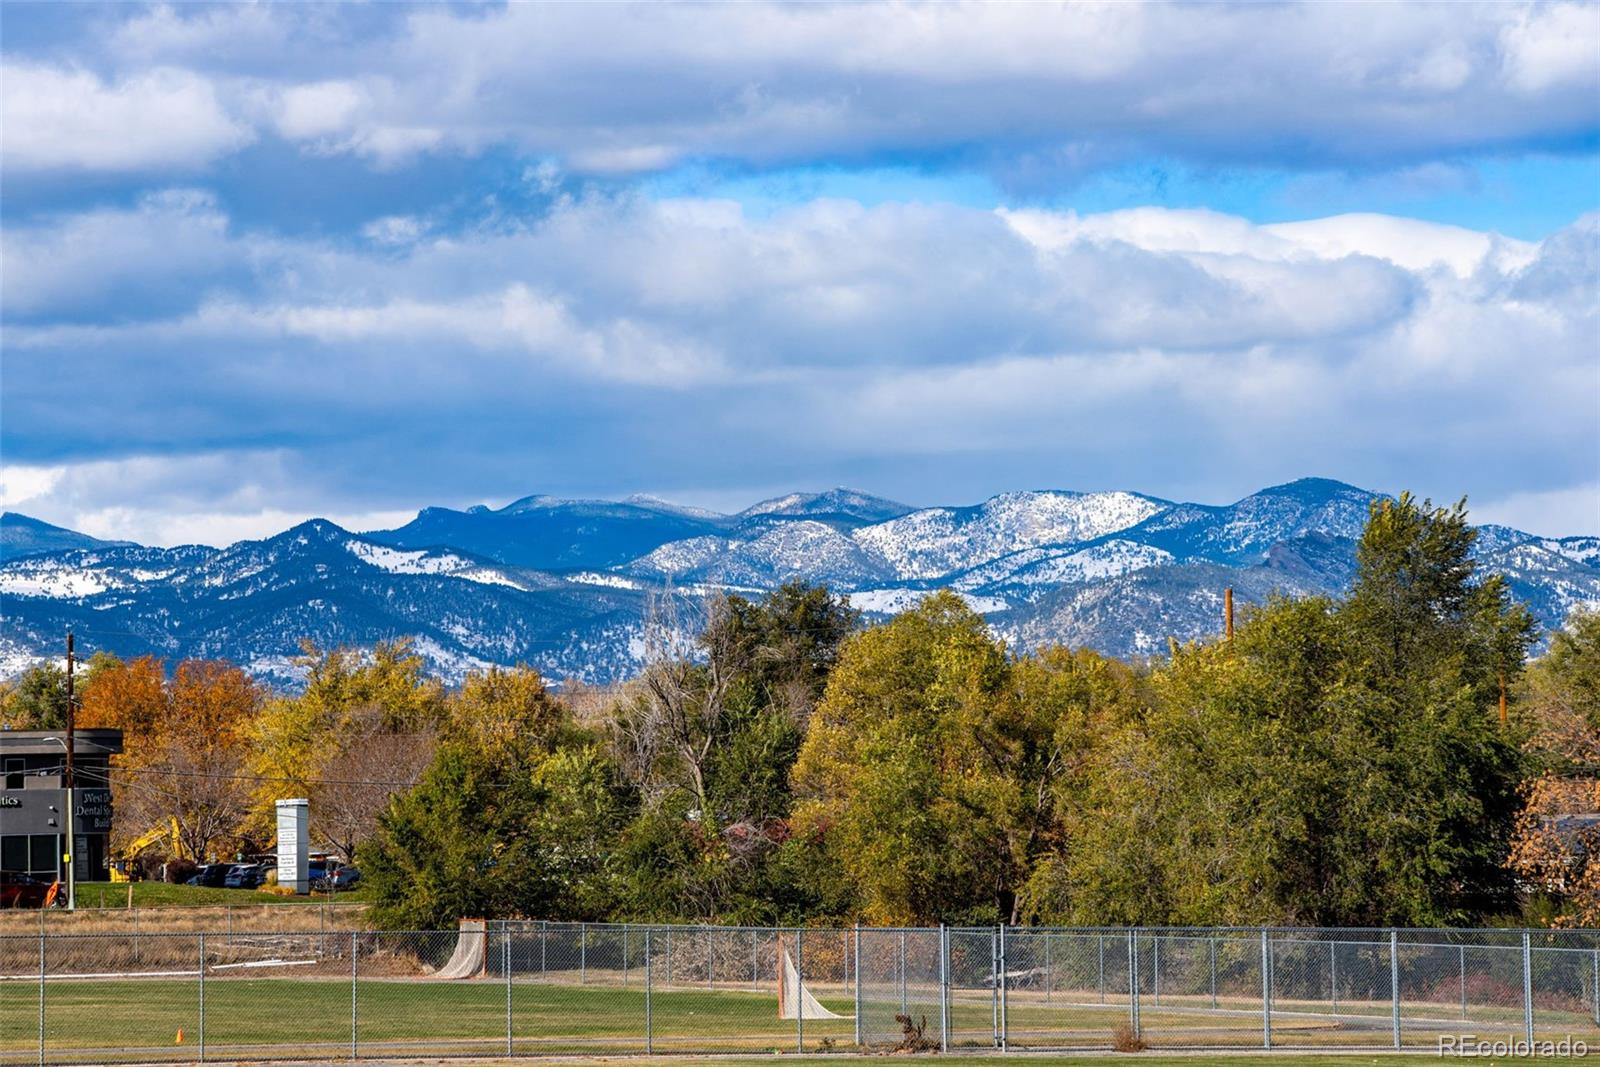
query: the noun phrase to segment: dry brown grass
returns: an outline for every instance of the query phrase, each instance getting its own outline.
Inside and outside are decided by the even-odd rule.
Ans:
[[[339,905],[329,908],[314,904],[286,904],[282,905],[213,905],[136,907],[132,909],[82,909],[70,913],[63,910],[0,910],[0,935],[36,934],[42,928],[47,934],[123,935],[167,933],[305,933],[368,928],[365,905]]]
[[[1145,1051],[1147,1046],[1143,1039],[1136,1033],[1131,1023],[1124,1021],[1113,1030],[1112,1037],[1112,1048],[1118,1053],[1133,1053]]]

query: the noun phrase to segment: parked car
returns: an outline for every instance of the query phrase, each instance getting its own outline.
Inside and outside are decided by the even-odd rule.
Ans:
[[[265,879],[265,873],[262,867],[256,864],[234,864],[227,872],[224,883],[226,888],[254,889],[262,885]]]
[[[334,867],[331,872],[313,867],[311,885],[313,889],[325,892],[350,890],[361,880],[361,873],[357,868],[350,866]]]
[[[49,896],[50,884],[22,872],[0,871],[0,908],[44,908]]]
[[[200,868],[185,882],[189,885],[211,887],[225,887],[227,876],[233,864],[218,863],[205,865]]]

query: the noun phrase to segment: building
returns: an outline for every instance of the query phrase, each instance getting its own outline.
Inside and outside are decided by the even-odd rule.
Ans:
[[[63,784],[65,741],[62,731],[28,731],[0,730],[0,869],[23,872],[49,881],[65,877],[66,793]],[[75,805],[73,813],[75,844],[71,851],[78,882],[107,880],[108,874],[108,837],[112,822],[112,799],[109,783],[109,758],[123,750],[122,731],[114,729],[82,729],[74,731]]]

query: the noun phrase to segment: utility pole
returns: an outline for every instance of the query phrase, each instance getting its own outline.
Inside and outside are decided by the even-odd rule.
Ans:
[[[1499,706],[1498,704],[1500,722],[1503,727],[1507,725],[1508,720],[1507,703],[1507,696],[1504,670],[1499,673]]]
[[[1224,595],[1225,627],[1225,640],[1232,641],[1234,634],[1234,614],[1233,591],[1232,587],[1226,587]]]
[[[75,910],[75,806],[75,705],[74,682],[75,652],[74,636],[69,628],[66,637],[67,644],[66,663],[66,699],[65,762],[64,785],[66,797],[66,824],[67,846],[64,852],[67,869],[68,911]]]

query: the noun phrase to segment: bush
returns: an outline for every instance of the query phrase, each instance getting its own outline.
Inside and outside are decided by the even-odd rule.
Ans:
[[[1140,1052],[1146,1049],[1147,1045],[1137,1033],[1129,1022],[1124,1021],[1115,1028],[1112,1035],[1112,1047],[1114,1051],[1126,1053]]]
[[[197,872],[199,868],[195,862],[185,859],[174,859],[167,862],[162,868],[163,880],[171,884],[181,884],[185,882]]]

